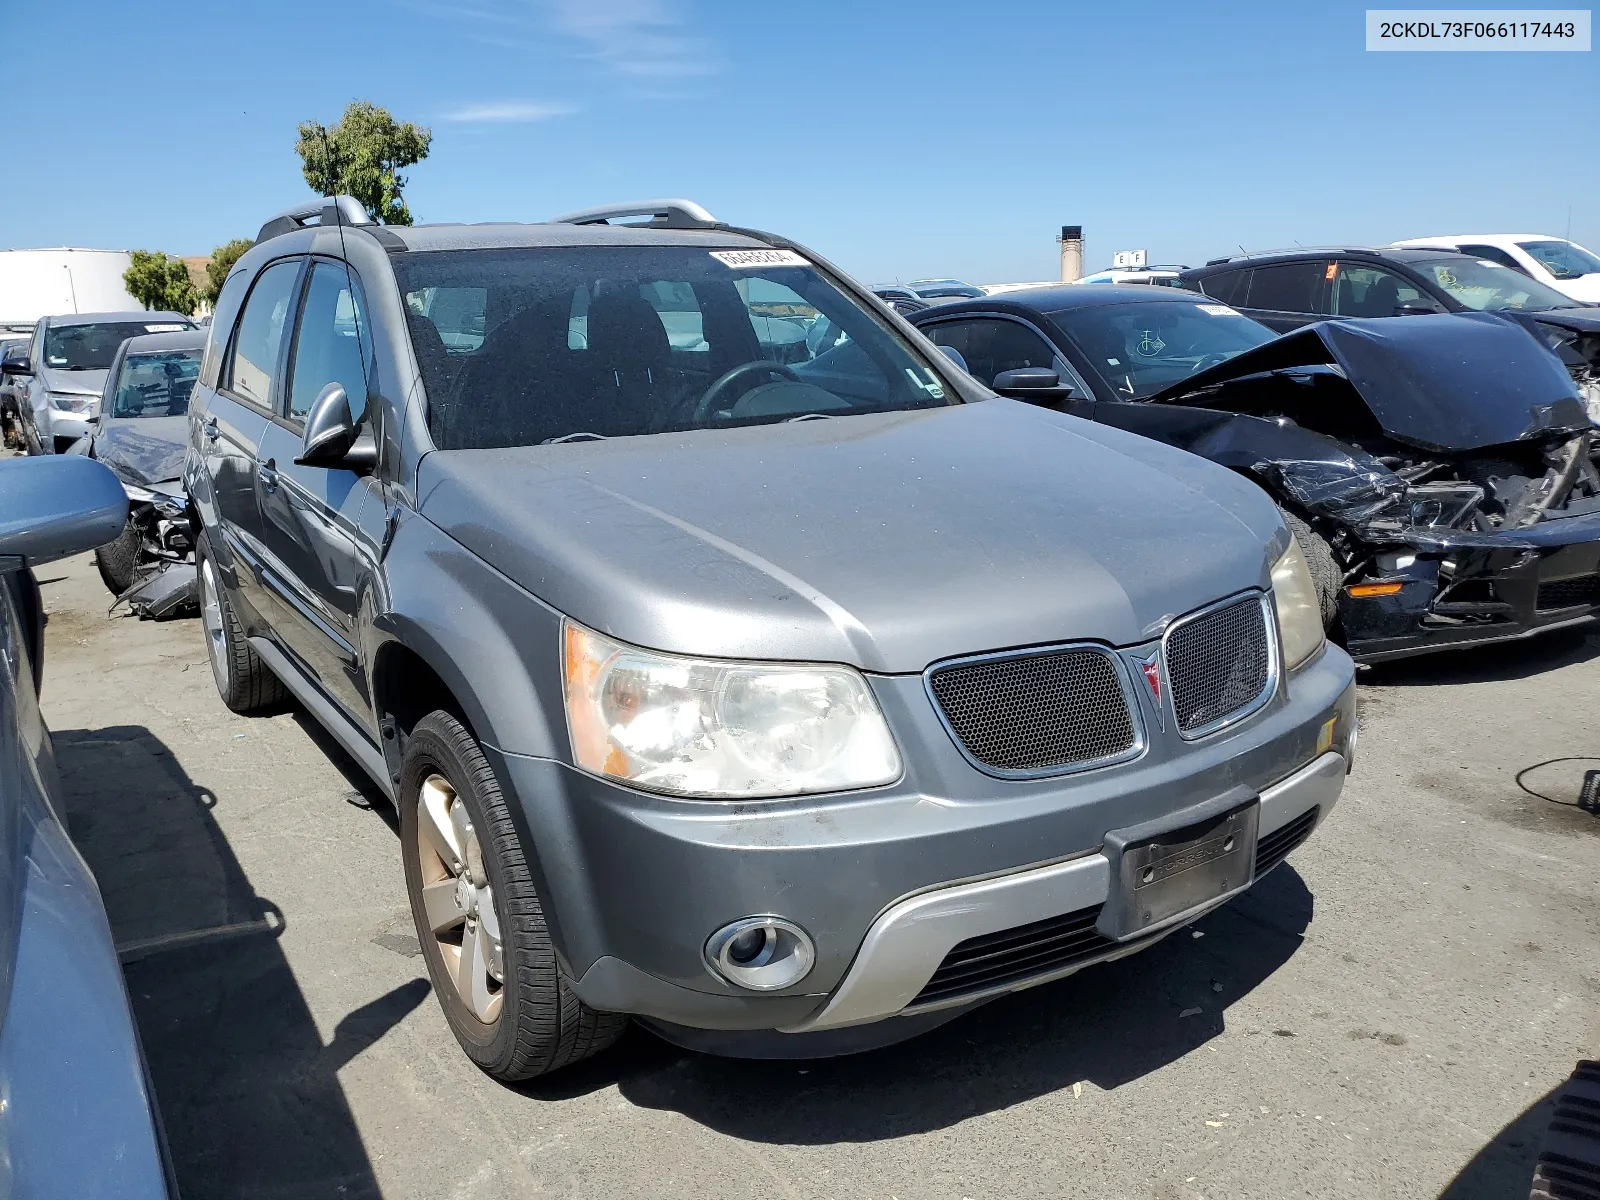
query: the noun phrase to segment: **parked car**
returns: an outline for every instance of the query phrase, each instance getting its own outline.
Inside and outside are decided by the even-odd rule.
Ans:
[[[18,382],[18,404],[27,446],[32,454],[61,453],[85,435],[105,383],[106,373],[123,339],[140,334],[193,330],[192,320],[174,312],[109,312],[46,316],[38,320],[26,360],[0,361],[0,371]]]
[[[575,212],[541,225],[372,226],[358,202],[341,197],[271,219],[223,286],[192,405],[186,485],[201,517],[199,575],[211,668],[226,704],[247,713],[290,691],[397,803],[408,892],[435,992],[465,1053],[497,1079],[525,1079],[606,1047],[631,1014],[679,1043],[730,1054],[825,1055],[903,1039],[988,999],[1143,947],[1242,890],[1304,840],[1337,800],[1355,745],[1353,666],[1325,641],[1304,557],[1266,495],[1230,472],[1157,443],[992,395],[835,268],[792,241],[723,225],[690,201],[658,201]],[[756,337],[748,296],[814,309],[844,334],[805,362],[783,363]],[[664,281],[703,314],[704,348],[675,348],[657,301]],[[569,333],[577,305],[587,312],[582,346]]]
[[[1517,270],[1576,300],[1600,304],[1600,256],[1569,240],[1548,235],[1516,234],[1477,234],[1409,239],[1393,243],[1396,247],[1449,248]]]
[[[4,883],[0,920],[0,1071],[5,1093],[4,1192],[10,1196],[128,1197],[149,1200],[174,1196],[156,1109],[111,932],[94,879],[69,838],[49,732],[39,714],[38,693],[42,676],[44,615],[34,568],[114,538],[126,519],[127,501],[109,470],[82,458],[0,460],[0,878]]]
[[[907,287],[918,296],[925,300],[934,301],[978,297],[985,294],[982,288],[956,279],[926,279],[912,281]]]
[[[1080,284],[1138,284],[1168,286],[1181,286],[1179,276],[1184,267],[1152,265],[1148,267],[1106,269],[1080,278],[1074,282]]]
[[[129,520],[120,537],[95,551],[99,572],[107,588],[143,615],[163,616],[191,605],[195,598],[194,534],[182,480],[184,459],[189,440],[187,410],[207,336],[202,330],[132,336],[120,345],[107,373],[105,388],[81,451],[111,468],[121,482],[130,502]]]
[[[1181,273],[1182,285],[1229,304],[1281,333],[1330,316],[1361,317],[1415,316],[1443,312],[1492,312],[1522,323],[1551,349],[1572,375],[1593,419],[1600,422],[1600,311],[1499,262],[1445,249],[1394,247],[1385,249],[1304,250],[1213,260],[1204,267]]]
[[[872,288],[873,293],[901,315],[906,316],[930,307],[931,302],[923,298],[909,288],[898,285],[879,285]]]
[[[1370,662],[1452,647],[1513,639],[1592,620],[1600,606],[1600,483],[1591,454],[1597,438],[1570,378],[1525,327],[1487,314],[1437,315],[1398,322],[1353,320],[1319,322],[1281,337],[1229,307],[1177,289],[1110,287],[1037,290],[946,306],[912,318],[931,340],[960,354],[975,377],[1004,394],[1029,398],[1198,453],[1259,483],[1279,505],[1308,559],[1328,628],[1359,661]]]
[[[25,447],[19,415],[17,377],[0,372],[0,442],[6,449],[21,449]],[[26,336],[0,340],[0,363],[8,360],[25,362],[29,340]]]

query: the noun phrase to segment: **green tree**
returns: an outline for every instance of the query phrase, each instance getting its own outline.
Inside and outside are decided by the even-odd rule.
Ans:
[[[349,194],[363,204],[373,219],[386,224],[412,224],[412,215],[401,195],[406,181],[399,173],[400,169],[418,163],[428,155],[432,132],[411,123],[398,123],[386,109],[365,101],[353,101],[347,106],[340,121],[330,128],[314,121],[300,122],[295,150],[302,160],[304,177],[312,189],[319,194]]]
[[[228,275],[237,261],[254,243],[247,239],[235,239],[214,249],[206,268],[207,283],[199,295],[206,303],[214,307]]]
[[[130,294],[147,309],[171,311],[187,314],[192,313],[197,305],[198,295],[189,275],[187,267],[181,259],[171,258],[161,251],[134,250],[131,254],[131,264],[122,278]]]

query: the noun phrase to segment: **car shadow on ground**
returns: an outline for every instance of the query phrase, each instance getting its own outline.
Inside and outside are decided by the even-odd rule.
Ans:
[[[1600,634],[1592,625],[1580,628],[1561,630],[1525,640],[1445,651],[1376,664],[1359,672],[1358,682],[1364,685],[1412,687],[1497,682],[1528,678],[1555,669],[1600,658]]]
[[[943,1129],[978,1114],[995,1111],[1081,1083],[1109,1091],[1200,1049],[1224,1030],[1227,1007],[1267,979],[1298,950],[1313,914],[1313,898],[1291,865],[1272,872],[1247,894],[1142,953],[992,1003],[927,1034],[896,1046],[849,1057],[805,1062],[737,1061],[680,1051],[635,1027],[615,1050],[589,1063],[520,1089],[535,1098],[563,1098],[615,1084],[627,1100],[642,1107],[675,1111],[723,1134],[762,1143],[813,1144],[872,1141]],[[1296,1036],[1293,1029],[1245,1030],[1263,1038]]]
[[[57,732],[54,739],[71,832],[98,880],[116,939],[181,1189],[186,1196],[377,1197],[380,1191],[336,1072],[381,1037],[427,997],[428,982],[415,979],[345,1016],[325,1045],[278,941],[284,922],[275,905],[257,895],[211,814],[217,798],[190,780],[167,747],[143,726]]]
[[[1540,1148],[1554,1109],[1556,1097],[1564,1083],[1545,1094],[1505,1127],[1469,1161],[1439,1195],[1439,1200],[1510,1200],[1528,1196]]]

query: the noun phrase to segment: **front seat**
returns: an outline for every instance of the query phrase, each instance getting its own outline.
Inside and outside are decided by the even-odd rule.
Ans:
[[[1399,305],[1399,285],[1392,277],[1385,275],[1368,287],[1361,301],[1359,315],[1367,317],[1389,317],[1394,316]]]
[[[591,430],[611,436],[637,435],[657,427],[666,418],[673,399],[675,377],[668,334],[655,308],[634,289],[605,292],[591,302],[587,316],[589,372],[594,382]]]

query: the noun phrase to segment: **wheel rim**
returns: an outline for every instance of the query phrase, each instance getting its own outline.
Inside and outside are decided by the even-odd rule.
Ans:
[[[203,558],[200,570],[202,623],[209,660],[219,692],[226,695],[229,684],[229,666],[225,641],[221,601],[213,566],[209,558]]]
[[[424,936],[433,936],[447,973],[467,1010],[482,1024],[493,1025],[501,1013],[504,989],[503,943],[493,893],[486,874],[481,846],[467,807],[448,780],[434,772],[423,781],[417,801],[416,847],[421,873]]]

